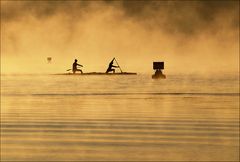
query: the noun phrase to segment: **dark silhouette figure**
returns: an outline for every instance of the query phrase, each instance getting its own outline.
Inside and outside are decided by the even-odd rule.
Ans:
[[[115,71],[114,67],[117,68],[120,66],[115,66],[113,65],[113,61],[116,59],[114,57],[113,60],[110,62],[107,70],[106,73],[108,73],[112,71],[113,71],[114,74],[115,72]]]
[[[72,71],[75,75],[76,71],[81,71],[79,72],[83,73],[82,70],[77,68],[77,66],[84,67],[76,62],[78,61],[76,58],[72,66]]]

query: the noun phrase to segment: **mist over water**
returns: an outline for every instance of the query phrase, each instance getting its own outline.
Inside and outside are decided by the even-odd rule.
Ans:
[[[187,1],[183,2],[173,1],[87,1],[5,1],[1,1],[1,73],[50,73],[63,72],[70,67],[75,58],[79,59],[79,62],[84,65],[83,70],[87,72],[92,71],[105,71],[108,63],[113,57],[117,58],[124,71],[133,71],[147,73],[152,72],[152,61],[165,61],[166,65],[166,71],[169,73],[203,73],[201,74],[238,72],[239,60],[239,1]],[[53,58],[52,64],[47,64],[46,58],[50,56]]]
[[[238,76],[218,77],[200,77],[191,75],[184,79],[179,75],[168,76],[165,80],[153,80],[150,75],[124,76],[85,76],[47,75],[2,75],[1,80],[1,160],[18,160],[31,161],[40,159],[44,161],[75,160],[108,160],[112,161],[137,160],[157,160],[168,161],[172,160],[191,161],[239,161],[239,81]]]

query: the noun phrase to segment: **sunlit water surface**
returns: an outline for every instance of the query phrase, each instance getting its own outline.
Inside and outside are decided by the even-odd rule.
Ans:
[[[87,161],[94,160],[131,161],[162,160],[169,161],[173,160],[190,161],[204,160],[213,161],[239,161],[239,76],[195,76],[173,75],[164,80],[152,80],[150,75],[124,76],[72,76],[50,75],[1,75],[1,160],[44,161],[63,161],[80,160]]]

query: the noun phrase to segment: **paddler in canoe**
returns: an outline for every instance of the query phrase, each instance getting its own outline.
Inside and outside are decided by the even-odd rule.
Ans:
[[[115,73],[115,69],[113,68],[121,68],[118,66],[113,65],[113,63],[115,59],[114,57],[113,60],[109,63],[108,70],[107,68],[106,73],[110,73],[109,72],[113,71],[113,73]]]
[[[78,60],[76,58],[72,66],[72,71],[74,75],[76,72],[77,71],[81,71],[79,72],[83,73],[82,70],[77,68],[77,66],[83,67],[84,66],[77,63]]]

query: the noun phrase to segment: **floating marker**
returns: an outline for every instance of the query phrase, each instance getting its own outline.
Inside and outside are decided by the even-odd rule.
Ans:
[[[49,63],[51,63],[52,59],[51,57],[47,57],[48,64]]]
[[[153,62],[153,69],[155,70],[155,74],[152,75],[152,78],[155,79],[160,79],[158,78],[162,79],[165,79],[166,77],[162,72],[162,71],[164,68],[164,62]]]

